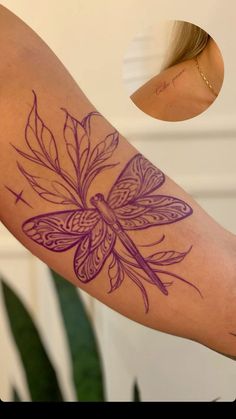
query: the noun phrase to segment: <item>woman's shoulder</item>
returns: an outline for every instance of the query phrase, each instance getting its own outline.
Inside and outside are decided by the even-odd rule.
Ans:
[[[131,97],[132,101],[144,112],[156,118],[171,121],[176,121],[190,118],[202,112],[206,104],[202,102],[202,93],[199,89],[199,78],[193,60],[188,60],[171,67],[163,71],[154,77],[134,93]]]

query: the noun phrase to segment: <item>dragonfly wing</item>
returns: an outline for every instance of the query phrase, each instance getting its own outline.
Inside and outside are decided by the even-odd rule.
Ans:
[[[107,258],[110,254],[114,246],[116,237],[115,234],[107,224],[101,219],[90,233],[80,241],[74,259],[74,268],[76,275],[80,281],[86,283],[94,279],[101,270]]]
[[[72,210],[68,211],[54,212],[37,216],[30,219],[23,223],[22,228],[25,234],[31,239],[37,243],[48,249],[56,252],[60,252],[68,250],[79,242],[81,238],[90,233],[100,219],[99,213],[95,210]]]
[[[138,199],[135,204],[122,207],[115,210],[115,213],[122,227],[127,230],[136,230],[143,229],[154,226],[169,224],[182,220],[192,214],[192,208],[182,200],[171,196],[159,195],[148,196]]]
[[[165,180],[165,175],[143,156],[140,154],[138,154],[133,157],[125,167],[117,179],[110,192],[108,196],[108,202],[111,208],[116,209],[135,202],[139,198],[148,195],[163,184]]]

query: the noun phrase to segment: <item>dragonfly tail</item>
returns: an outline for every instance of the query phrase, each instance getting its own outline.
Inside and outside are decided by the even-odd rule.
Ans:
[[[144,259],[145,258],[140,258],[139,262],[139,266],[144,270],[148,277],[150,282],[159,288],[162,293],[167,296],[168,295],[168,291],[165,285],[161,280],[157,274],[149,265]]]

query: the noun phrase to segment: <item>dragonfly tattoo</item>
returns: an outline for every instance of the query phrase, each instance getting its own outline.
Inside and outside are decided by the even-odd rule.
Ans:
[[[179,280],[192,287],[201,295],[199,289],[193,284],[180,276],[161,267],[180,263],[191,250],[191,246],[186,252],[168,251],[157,251],[145,257],[139,247],[129,235],[129,231],[143,230],[148,228],[170,224],[183,220],[192,214],[191,206],[176,197],[154,193],[165,183],[165,175],[140,154],[136,154],[122,169],[106,198],[100,192],[88,199],[88,192],[91,184],[99,174],[114,167],[120,163],[108,163],[119,143],[119,135],[116,130],[100,140],[93,141],[94,134],[94,121],[103,117],[97,112],[91,112],[81,122],[64,109],[65,118],[63,134],[66,156],[71,165],[71,170],[65,169],[61,164],[57,143],[52,132],[45,124],[39,115],[37,97],[34,91],[34,101],[26,123],[25,136],[27,152],[13,146],[19,155],[34,168],[39,165],[56,176],[56,180],[50,181],[32,173],[18,162],[18,168],[35,192],[43,199],[58,205],[64,208],[57,211],[36,216],[25,221],[22,226],[23,232],[32,240],[50,251],[63,252],[75,247],[73,266],[76,277],[85,284],[93,280],[102,270],[107,273],[110,283],[110,292],[117,290],[122,284],[125,278],[129,278],[141,291],[146,313],[149,309],[149,302],[145,282],[156,286],[164,295],[168,295],[168,288],[175,280]],[[160,240],[142,247],[158,246],[165,238],[164,234]],[[172,281],[166,282],[161,278],[171,277]],[[118,247],[124,249],[118,252]]]

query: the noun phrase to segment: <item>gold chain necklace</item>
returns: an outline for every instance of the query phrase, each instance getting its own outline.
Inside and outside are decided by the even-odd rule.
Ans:
[[[217,94],[216,92],[211,84],[205,75],[202,71],[199,65],[198,57],[196,57],[198,56],[194,57],[196,64],[196,66],[198,70],[200,75],[208,87],[214,95],[216,97],[218,96],[218,92]]]

